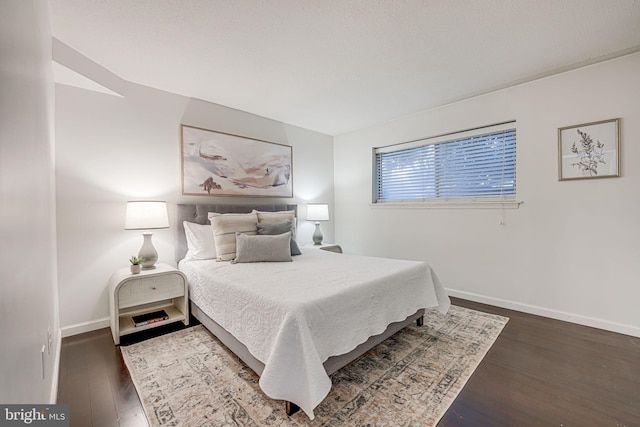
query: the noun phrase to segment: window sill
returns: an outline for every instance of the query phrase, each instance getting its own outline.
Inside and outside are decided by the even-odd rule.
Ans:
[[[370,203],[370,207],[377,209],[463,209],[517,209],[524,201],[483,201],[461,200],[450,200],[434,200],[415,202],[390,202]]]

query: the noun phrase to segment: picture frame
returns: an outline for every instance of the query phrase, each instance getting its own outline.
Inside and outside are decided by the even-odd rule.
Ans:
[[[606,120],[558,128],[558,177],[559,181],[582,179],[620,177],[620,118]]]
[[[181,165],[182,195],[254,197],[279,197],[288,198],[293,197],[292,146],[191,126],[182,124],[180,129],[181,141]]]

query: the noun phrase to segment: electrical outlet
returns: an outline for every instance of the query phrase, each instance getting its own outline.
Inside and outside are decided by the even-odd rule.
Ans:
[[[46,347],[44,344],[41,349],[41,358],[42,378],[43,380],[46,378],[45,375],[45,353]]]

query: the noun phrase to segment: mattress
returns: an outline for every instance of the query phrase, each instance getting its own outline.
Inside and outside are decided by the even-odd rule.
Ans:
[[[295,257],[293,262],[234,264],[209,260],[180,262],[179,268],[189,277],[190,298],[206,314],[246,346],[250,353],[265,365],[259,384],[268,397],[294,402],[312,419],[314,409],[330,391],[331,381],[322,364],[329,357],[346,353],[372,336],[383,332],[390,323],[403,320],[421,308],[435,307],[445,313],[449,306],[449,299],[433,270],[424,262],[357,256],[303,248],[302,255]]]

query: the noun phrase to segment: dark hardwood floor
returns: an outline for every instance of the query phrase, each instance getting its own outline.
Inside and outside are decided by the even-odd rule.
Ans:
[[[438,425],[442,427],[463,426],[481,427],[486,426],[640,426],[640,339],[559,321],[453,298],[454,304],[482,311],[507,316],[510,320],[493,346]],[[71,426],[148,426],[141,404],[121,357],[119,347],[114,346],[109,328],[62,339],[58,402],[70,404]],[[143,335],[138,334],[130,339],[137,341],[180,328],[180,323]]]

